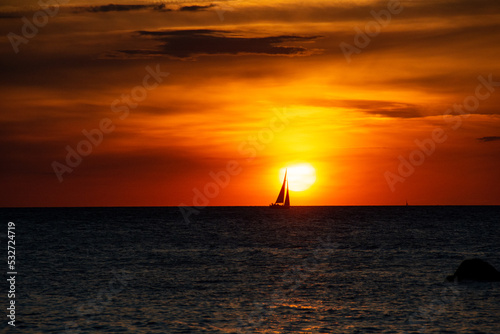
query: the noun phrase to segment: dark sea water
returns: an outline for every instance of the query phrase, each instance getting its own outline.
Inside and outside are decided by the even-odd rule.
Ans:
[[[483,258],[500,270],[500,207],[411,207],[297,207],[284,211],[260,207],[221,207],[205,208],[189,222],[184,221],[178,208],[79,208],[1,209],[2,225],[0,232],[4,253],[4,278],[7,271],[6,258],[7,222],[16,223],[16,328],[7,325],[8,287],[3,279],[1,333],[46,333],[500,333],[500,283],[444,283],[465,258]]]

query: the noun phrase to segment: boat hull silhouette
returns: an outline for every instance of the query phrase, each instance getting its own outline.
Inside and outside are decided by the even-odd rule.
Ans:
[[[277,203],[273,203],[269,205],[270,208],[275,209],[288,209],[290,208],[289,204],[288,206],[284,205],[276,204]]]

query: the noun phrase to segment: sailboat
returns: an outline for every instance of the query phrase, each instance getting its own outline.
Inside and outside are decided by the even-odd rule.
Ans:
[[[287,178],[287,172],[286,170],[282,186],[279,194],[277,198],[275,203],[270,204],[269,208],[280,209],[289,209],[290,207],[290,202],[288,185]],[[285,195],[286,192],[286,197]]]

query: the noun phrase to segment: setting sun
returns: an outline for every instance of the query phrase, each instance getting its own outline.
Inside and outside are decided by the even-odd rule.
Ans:
[[[298,163],[300,164],[295,164],[285,167],[280,170],[280,180],[283,180],[286,170],[287,172],[287,176],[289,188],[292,191],[303,191],[308,189],[315,183],[316,179],[316,170],[311,164],[307,163]]]

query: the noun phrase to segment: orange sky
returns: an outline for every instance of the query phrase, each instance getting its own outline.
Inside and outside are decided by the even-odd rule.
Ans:
[[[257,1],[149,2],[69,1],[63,5],[40,8],[37,1],[8,1],[0,6],[0,29],[4,38],[0,44],[2,100],[0,117],[2,162],[0,206],[146,206],[192,204],[197,192],[213,189],[213,175],[229,175],[229,183],[222,182],[206,201],[206,205],[267,205],[276,198],[281,182],[278,175],[279,169],[295,162],[308,162],[316,168],[317,181],[309,190],[291,193],[292,205],[401,205],[407,200],[414,205],[435,205],[500,204],[500,44],[500,4],[497,0],[379,1]],[[66,162],[68,148],[86,155]],[[92,145],[82,131],[94,133]]]

